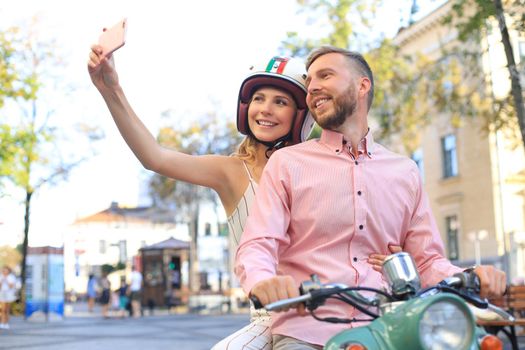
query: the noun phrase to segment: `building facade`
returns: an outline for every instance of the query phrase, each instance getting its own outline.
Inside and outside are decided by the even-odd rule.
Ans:
[[[431,124],[419,132],[419,148],[409,155],[419,166],[429,200],[446,248],[447,257],[462,266],[478,262],[493,263],[507,270],[510,278],[525,275],[524,257],[525,249],[525,223],[524,219],[525,205],[525,157],[522,143],[508,137],[504,131],[482,131],[483,122],[478,118],[464,118],[459,125],[452,125],[450,115],[443,113],[432,116]],[[458,45],[469,45],[479,50],[479,67],[462,67],[462,69],[479,69],[486,75],[484,90],[496,97],[509,93],[510,85],[504,52],[496,21],[487,23],[488,29],[477,42],[459,43],[457,30],[452,26],[443,24],[444,17],[450,13],[453,1],[449,1],[411,26],[400,31],[394,39],[394,43],[399,46],[403,55],[424,54],[438,64],[447,64],[441,58],[443,48],[452,49]],[[517,61],[523,69],[525,56],[525,38],[523,34],[511,33]],[[387,142],[390,148],[402,153],[406,153],[395,134]]]
[[[91,272],[99,277],[103,265],[126,267],[121,273],[129,272],[132,264],[141,262],[138,259],[140,249],[172,238],[186,242],[190,241],[189,227],[186,223],[176,222],[176,215],[171,211],[150,207],[122,207],[113,202],[110,207],[92,215],[78,219],[68,228],[64,238],[64,277],[65,289],[67,293],[82,294],[86,292],[88,277]],[[213,203],[203,203],[200,212],[198,230],[198,258],[197,269],[200,273],[201,283],[206,289],[219,290],[224,286],[218,286],[221,279],[227,282],[228,261],[227,236],[221,229],[225,220],[214,208]],[[185,259],[180,268],[184,271],[189,271],[189,259]],[[188,284],[188,272],[181,275],[184,284]],[[118,274],[112,281],[112,288],[118,286]]]

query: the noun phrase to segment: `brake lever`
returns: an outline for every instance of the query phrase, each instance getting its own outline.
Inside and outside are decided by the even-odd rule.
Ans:
[[[481,289],[479,277],[472,271],[463,271],[465,272],[458,273],[444,280],[438,284],[442,289],[447,289],[452,292],[460,296],[470,303],[474,305],[479,308],[485,309],[489,307],[488,301],[479,297],[480,289]]]

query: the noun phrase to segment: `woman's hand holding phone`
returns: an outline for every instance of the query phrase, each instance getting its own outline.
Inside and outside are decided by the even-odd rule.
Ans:
[[[99,44],[103,49],[102,56],[106,57],[110,56],[113,52],[122,47],[125,43],[127,27],[127,20],[128,19],[124,18],[116,24],[108,29],[104,28],[102,33],[99,38]]]
[[[99,91],[104,92],[102,91],[114,90],[119,87],[119,82],[118,75],[115,68],[114,59],[112,53],[121,47],[125,44],[125,40],[127,24],[127,20],[124,18],[115,25],[108,29],[104,29],[99,38],[99,42],[91,47],[91,52],[89,56],[88,67],[88,71],[92,81]]]
[[[119,86],[119,82],[118,75],[116,71],[113,56],[105,57],[103,55],[103,49],[100,45],[96,44],[91,47],[88,64],[88,71],[92,81],[99,91],[108,90],[113,90]]]

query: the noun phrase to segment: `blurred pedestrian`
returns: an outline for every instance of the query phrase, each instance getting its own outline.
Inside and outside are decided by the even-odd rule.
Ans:
[[[94,275],[95,274],[90,274],[88,280],[87,288],[87,292],[88,310],[90,313],[93,312],[95,301],[97,294],[97,281]]]
[[[0,306],[1,310],[0,319],[0,329],[9,329],[9,323],[8,325],[10,310],[10,304],[16,300],[16,278],[8,266],[4,266],[0,275]]]
[[[137,269],[135,265],[133,265],[131,274],[130,279],[130,294],[132,311],[133,317],[139,317],[141,314],[141,295],[143,278],[141,273]]]
[[[109,308],[111,293],[111,285],[109,280],[107,276],[108,274],[107,272],[103,272],[102,277],[100,281],[100,285],[101,289],[102,289],[100,298],[100,302],[102,306],[102,316],[105,318],[109,318]]]
[[[125,276],[121,276],[120,282],[120,286],[117,291],[119,300],[119,316],[124,319],[127,309],[127,305],[129,301],[129,287],[126,281],[126,277]]]

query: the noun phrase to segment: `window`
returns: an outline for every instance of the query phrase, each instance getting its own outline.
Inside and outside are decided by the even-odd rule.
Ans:
[[[452,80],[452,76],[451,76],[454,69],[454,65],[457,65],[457,61],[453,59],[454,58],[450,56],[446,56],[445,58],[441,60],[441,64],[444,69],[444,74],[442,82],[442,88],[447,98],[451,98],[450,97],[454,89],[454,85]]]
[[[518,46],[519,54],[520,58],[520,62],[521,62],[525,61],[525,40],[521,40],[523,41],[519,41]]]
[[[458,175],[457,157],[456,148],[456,139],[455,135],[450,134],[442,138],[443,167],[443,178],[453,177]]]
[[[209,223],[205,223],[205,236],[211,236],[211,224]]]
[[[452,215],[445,218],[446,223],[447,241],[447,246],[448,256],[449,260],[455,260],[459,259],[458,233],[459,227],[459,223],[456,215]]]
[[[124,263],[127,261],[127,241],[125,240],[120,240],[118,244],[119,252],[119,262]]]
[[[412,153],[411,158],[416,164],[419,170],[422,181],[424,181],[424,169],[423,152],[421,148],[419,148],[414,152]]]
[[[105,254],[107,249],[107,244],[105,240],[100,240],[99,243],[99,253],[101,254]]]

